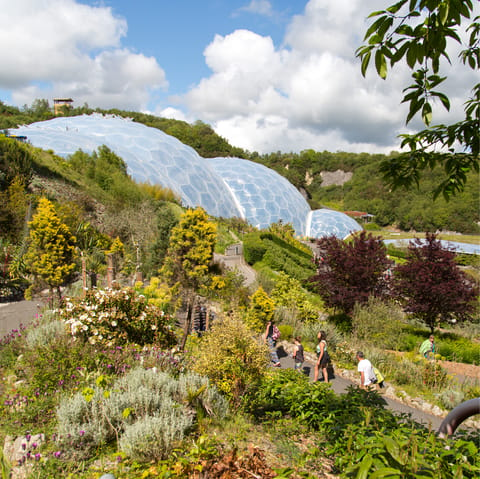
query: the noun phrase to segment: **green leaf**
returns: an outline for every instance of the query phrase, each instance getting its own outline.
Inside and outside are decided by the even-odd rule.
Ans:
[[[402,0],[386,9],[388,10],[387,11],[393,14],[397,13],[403,6],[408,0]]]
[[[410,107],[409,113],[407,117],[406,121],[407,125],[408,123],[422,107],[425,102],[425,98],[421,98],[419,99],[411,102]]]
[[[356,477],[358,479],[367,479],[369,476],[369,471],[371,466],[373,462],[373,460],[370,454],[366,454],[361,463]]]
[[[385,79],[387,75],[387,63],[385,57],[385,56],[381,50],[377,50],[375,54],[375,63],[377,72],[379,76],[383,79]]]
[[[402,457],[401,452],[401,450],[399,444],[389,437],[385,437],[384,439],[383,437],[383,442],[387,450],[392,457],[395,461],[402,465],[406,465],[406,458]]]
[[[431,122],[432,118],[432,108],[430,103],[429,102],[425,102],[422,109],[422,119],[425,124],[425,125],[429,126]]]
[[[378,30],[388,17],[387,16],[383,16],[376,20],[367,30],[365,34],[364,39],[365,40],[370,37],[370,35]]]
[[[396,479],[401,477],[401,472],[400,470],[388,467],[384,467],[380,469],[379,469],[371,474],[370,473],[369,479],[385,478],[386,477],[391,478],[395,478]]]
[[[408,47],[407,54],[406,52],[407,63],[410,68],[413,68],[416,62],[417,58],[417,51],[416,44],[412,41],[413,42],[409,42]]]
[[[365,77],[368,66],[370,61],[371,55],[371,50],[364,55],[362,59],[361,70],[363,76]]]
[[[449,99],[445,94],[438,92],[432,92],[431,94],[436,97],[439,98],[442,103],[446,109],[448,112],[450,108],[450,104]]]
[[[440,4],[439,9],[439,13],[438,17],[442,25],[445,25],[448,18],[449,10],[449,6],[450,4],[446,2]]]

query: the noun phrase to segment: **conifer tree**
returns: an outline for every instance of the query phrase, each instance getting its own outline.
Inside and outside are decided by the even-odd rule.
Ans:
[[[187,296],[188,310],[184,337],[182,341],[183,348],[190,328],[196,297],[196,292],[207,276],[210,263],[212,259],[216,240],[216,224],[209,219],[206,213],[200,206],[195,209],[189,209],[182,215],[178,224],[171,231],[168,250],[161,273],[168,280],[170,284],[181,283]]]
[[[263,332],[267,323],[273,319],[275,307],[275,303],[268,295],[261,286],[260,286],[251,297],[251,303],[246,318],[247,325],[253,330],[257,332]]]
[[[30,243],[26,255],[25,260],[29,270],[36,278],[45,281],[49,287],[53,298],[53,293],[55,288],[60,298],[60,287],[76,268],[76,251],[75,246],[76,240],[70,231],[67,225],[63,223],[57,214],[54,206],[47,198],[41,198],[36,213],[30,223]]]

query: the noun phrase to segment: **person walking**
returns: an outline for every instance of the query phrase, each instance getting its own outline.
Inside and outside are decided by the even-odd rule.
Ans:
[[[427,359],[434,359],[435,349],[434,335],[432,334],[431,336],[422,343],[419,349],[420,354],[421,354]]]
[[[375,374],[374,369],[370,361],[366,359],[362,351],[358,351],[356,354],[356,358],[358,362],[358,367],[357,369],[360,374],[360,387],[363,389],[367,389],[368,387],[375,386],[377,382],[377,379]]]
[[[302,366],[304,361],[304,349],[302,344],[301,343],[301,338],[298,336],[294,338],[295,348],[293,356],[294,362],[295,362],[294,369],[297,370],[301,369]]]
[[[274,367],[279,367],[281,366],[276,349],[276,342],[278,338],[278,332],[277,334],[278,329],[275,324],[273,320],[267,322],[266,328],[264,336],[264,343],[269,347],[270,353],[270,357]]]
[[[318,381],[320,369],[322,369],[323,376],[324,382],[328,382],[328,373],[327,368],[330,358],[327,349],[326,333],[324,331],[320,331],[317,336],[319,342],[316,347],[317,361],[315,365],[314,376],[314,382]]]

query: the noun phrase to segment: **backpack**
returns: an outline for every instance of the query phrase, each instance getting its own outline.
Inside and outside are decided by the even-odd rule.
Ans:
[[[275,342],[276,341],[280,338],[281,334],[281,333],[277,326],[274,323],[272,333],[272,338]]]

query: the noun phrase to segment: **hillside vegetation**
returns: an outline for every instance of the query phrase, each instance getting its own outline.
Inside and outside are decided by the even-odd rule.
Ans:
[[[428,247],[406,251],[386,248],[380,238],[364,231],[345,242],[332,236],[314,246],[323,250],[315,259],[311,248],[297,239],[291,224],[278,222],[260,231],[238,218],[212,218],[201,208],[184,208],[173,192],[158,185],[136,183],[129,177],[125,161],[104,145],[91,154],[79,151],[65,158],[0,135],[0,302],[32,297],[43,309],[27,327],[22,325],[0,340],[0,468],[2,477],[96,479],[107,472],[118,479],[178,478],[294,479],[388,477],[477,478],[480,472],[479,435],[466,429],[444,439],[406,415],[395,415],[376,390],[359,388],[356,382],[343,394],[337,395],[328,383],[310,381],[306,373],[273,367],[274,347],[264,336],[270,321],[276,321],[286,352],[295,337],[300,337],[305,351],[314,355],[321,331],[325,333],[336,374],[348,370],[358,379],[355,352],[361,348],[385,376],[391,396],[423,398],[445,411],[480,395],[480,385],[474,379],[459,382],[442,367],[439,359],[477,364],[480,353],[478,317],[478,282],[459,268],[457,255],[440,247],[434,234],[427,235]],[[239,153],[204,124],[191,125],[138,114],[138,118],[186,136],[205,155]],[[237,270],[229,270],[214,261],[214,253],[242,240],[246,259],[258,272],[256,281],[248,287]],[[11,128],[18,120],[34,121],[51,117],[46,101],[21,110],[2,106],[2,126]],[[419,346],[435,329],[437,349],[428,359],[418,353]],[[356,164],[357,155],[348,155],[351,171],[374,165],[368,154],[364,165]],[[331,154],[330,168],[338,168],[342,154]],[[401,292],[395,288],[398,271],[405,287]],[[92,111],[86,107],[64,113],[73,114]]]
[[[383,182],[379,170],[379,164],[387,157],[381,154],[353,153],[306,150],[299,153],[285,153],[279,152],[261,155],[256,152],[249,152],[233,146],[214,132],[210,126],[202,122],[191,124],[181,121],[162,118],[137,112],[118,110],[94,110],[85,106],[64,111],[66,115],[76,115],[95,112],[108,113],[131,118],[148,126],[160,129],[192,147],[203,157],[232,156],[248,159],[266,165],[285,177],[303,193],[313,208],[327,207],[342,211],[363,211],[373,215],[375,223],[382,227],[392,225],[402,230],[431,231],[452,231],[468,234],[478,234],[480,230],[480,193],[478,187],[478,173],[470,172],[466,190],[447,201],[442,197],[433,202],[433,192],[441,173],[435,170],[426,172],[418,189],[390,191]],[[13,128],[18,125],[49,119],[53,116],[47,100],[38,100],[30,107],[18,108],[7,106],[0,102],[0,129]],[[322,187],[322,173],[335,171],[352,172],[352,179],[343,184]],[[395,157],[398,153],[392,152],[388,157]]]

